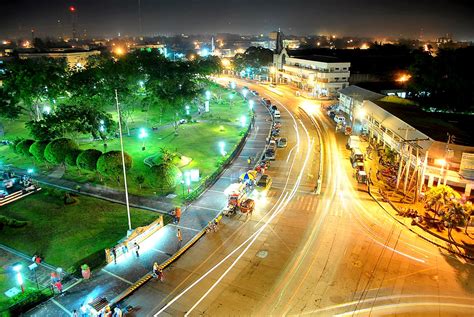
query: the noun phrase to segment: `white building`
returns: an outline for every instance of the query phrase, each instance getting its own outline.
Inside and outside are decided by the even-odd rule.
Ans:
[[[66,49],[64,50],[56,50],[48,52],[36,52],[20,53],[18,54],[20,59],[26,59],[46,57],[49,58],[64,58],[68,64],[68,66],[72,68],[75,67],[84,67],[87,65],[89,57],[102,54],[97,50],[80,50]]]
[[[440,113],[425,112],[401,99],[394,97],[385,97],[375,101],[363,100],[361,111],[364,115],[358,118],[368,131],[370,139],[397,152],[402,162],[402,166],[411,166],[410,170],[405,168],[400,178],[408,189],[416,185],[419,191],[424,184],[430,187],[437,184],[446,184],[464,190],[465,195],[469,197],[474,186],[474,138],[469,132],[474,121],[474,116]]]
[[[335,97],[338,91],[349,85],[350,69],[350,63],[341,61],[334,57],[317,55],[305,55],[303,51],[296,50],[292,51],[284,48],[278,53],[278,45],[274,57],[275,75],[275,82],[282,83],[293,84],[305,92],[308,97],[320,98],[329,97]]]

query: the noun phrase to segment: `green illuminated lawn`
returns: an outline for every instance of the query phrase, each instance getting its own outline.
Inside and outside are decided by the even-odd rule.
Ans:
[[[134,194],[141,195],[152,195],[156,191],[150,184],[150,169],[144,162],[145,158],[156,156],[162,147],[192,159],[190,164],[181,168],[183,172],[189,169],[200,169],[200,177],[205,177],[213,173],[217,168],[217,163],[221,158],[218,143],[222,141],[226,143],[226,151],[230,152],[235,145],[240,141],[242,128],[240,122],[242,116],[249,120],[248,106],[245,100],[236,94],[231,103],[229,99],[229,91],[217,86],[211,86],[213,98],[210,104],[210,112],[197,117],[198,122],[181,125],[178,130],[178,136],[174,135],[174,129],[170,124],[171,117],[161,116],[156,110],[146,113],[136,110],[130,123],[131,131],[131,136],[124,135],[124,149],[133,157],[133,167],[128,173],[129,191]],[[0,163],[9,164],[25,168],[33,167],[37,170],[46,171],[52,168],[36,162],[32,159],[21,157],[10,150],[8,146],[0,146]],[[76,168],[68,168],[64,177],[81,182],[92,182],[122,189],[124,185],[120,185],[114,180],[106,180],[102,181],[96,173],[79,172]],[[5,121],[5,138],[10,139],[17,137],[28,137],[28,131],[23,127],[26,120],[19,120],[12,122]],[[87,135],[74,138],[79,144],[82,149],[95,148],[104,152],[103,141],[91,141]],[[142,141],[137,136],[138,130],[143,127],[148,129],[149,137],[145,140],[146,150],[142,152]],[[107,140],[107,151],[120,149],[119,139]],[[145,182],[141,189],[136,179],[139,174],[145,176]],[[152,131],[151,127],[160,127],[160,121],[163,127],[156,131]],[[195,114],[198,109],[191,107],[191,114]],[[182,190],[177,188],[178,193]]]
[[[112,203],[85,196],[78,197],[78,202],[74,205],[64,206],[61,191],[47,189],[43,190],[18,201],[2,207],[2,214],[16,219],[28,221],[28,225],[22,228],[4,228],[0,233],[0,243],[4,244],[30,255],[37,253],[42,254],[46,262],[69,270],[76,262],[88,256],[113,245],[119,240],[125,236],[128,228],[127,221],[126,206]],[[147,225],[157,219],[158,213],[131,208],[132,227]]]

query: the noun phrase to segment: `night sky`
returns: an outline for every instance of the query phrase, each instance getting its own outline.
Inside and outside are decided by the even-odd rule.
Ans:
[[[186,1],[172,0],[141,0],[143,33],[147,35],[161,34],[166,35],[183,33],[190,34],[205,33],[212,34],[224,32],[248,34],[267,33],[280,27],[285,34],[329,34],[380,37],[405,37],[418,38],[422,29],[423,38],[435,38],[450,32],[456,40],[474,40],[474,2],[465,1],[367,0],[265,0],[190,0]],[[138,0],[76,0],[70,1],[48,0],[0,0],[0,37],[30,36],[30,29],[34,28],[37,36],[71,34],[71,18],[68,11],[70,5],[76,5],[78,17],[78,30],[82,33],[85,28],[88,35],[116,36],[119,31],[123,35],[138,35]]]

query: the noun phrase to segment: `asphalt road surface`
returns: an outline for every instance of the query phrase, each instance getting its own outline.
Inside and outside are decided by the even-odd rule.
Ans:
[[[277,150],[277,157],[268,172],[273,178],[273,185],[267,197],[256,197],[257,209],[251,219],[240,217],[225,218],[218,231],[207,234],[193,247],[167,270],[163,282],[152,280],[127,299],[125,303],[135,307],[134,316],[202,315],[209,316],[265,315],[360,316],[400,315],[407,316],[472,316],[474,312],[474,267],[418,237],[396,222],[365,192],[356,189],[347,152],[344,147],[346,137],[335,133],[334,124],[311,102],[296,96],[292,88],[279,86],[275,88],[237,81],[238,89],[245,85],[260,92],[260,96],[268,96],[282,112],[282,136],[288,137],[288,147]],[[319,173],[323,173],[320,195],[315,193]],[[322,145],[318,136],[317,129],[321,131]]]

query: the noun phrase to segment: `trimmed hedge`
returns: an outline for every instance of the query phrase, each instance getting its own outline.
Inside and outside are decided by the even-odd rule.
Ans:
[[[51,141],[45,140],[39,140],[41,141],[36,141],[30,146],[29,151],[32,156],[38,161],[41,162],[45,162],[46,160],[44,154],[46,147],[49,143]]]
[[[79,154],[76,160],[76,165],[81,169],[83,169],[91,171],[96,171],[97,167],[97,162],[100,157],[102,154],[102,152],[98,150],[94,149],[88,149]]]
[[[66,165],[73,167],[75,167],[77,166],[76,162],[78,157],[83,151],[79,149],[73,149],[68,153],[66,154],[65,161]]]
[[[120,176],[123,169],[122,164],[122,160],[121,151],[110,151],[101,155],[97,162],[97,171],[104,176],[109,177]],[[126,170],[129,170],[132,166],[132,159],[130,155],[124,152]]]
[[[178,184],[182,175],[182,173],[179,168],[172,164],[168,163],[164,163],[152,166],[151,169],[152,177],[150,181],[153,187],[160,191],[165,193],[173,191],[173,190]]]
[[[35,141],[30,139],[24,139],[16,144],[15,148],[17,153],[21,155],[29,157],[31,154],[29,151],[30,148],[33,143],[35,143]]]
[[[73,140],[66,138],[60,138],[52,141],[46,146],[45,150],[44,155],[47,161],[53,164],[60,164],[64,163],[67,154],[68,154],[73,150],[78,149],[78,145]]]

